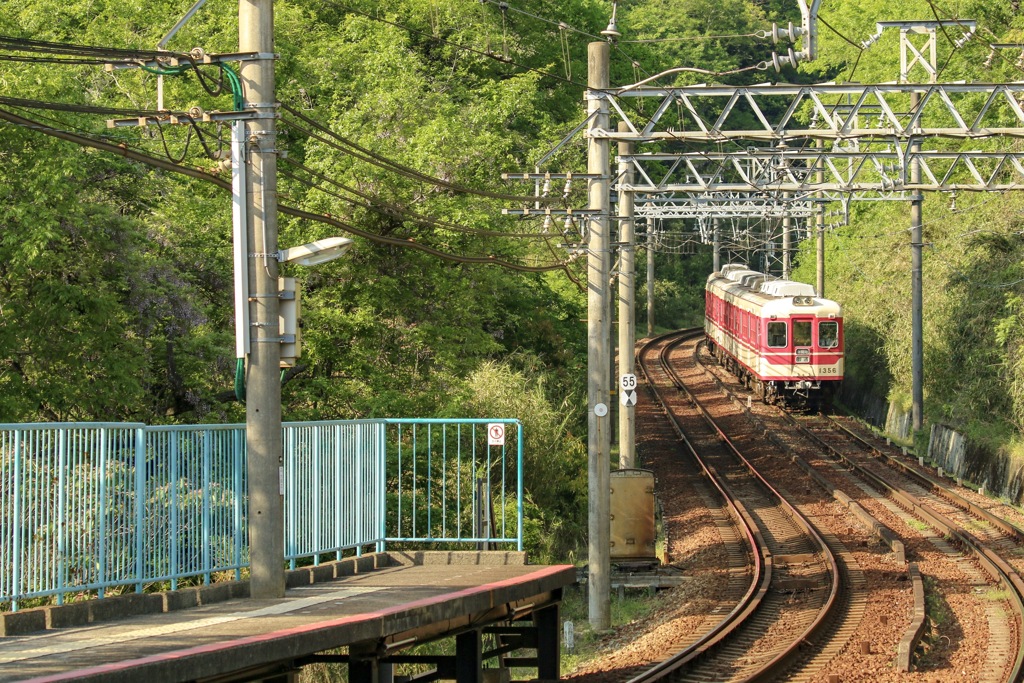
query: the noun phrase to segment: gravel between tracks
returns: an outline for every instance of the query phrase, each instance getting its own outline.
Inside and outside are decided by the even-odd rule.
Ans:
[[[637,430],[637,455],[642,467],[654,471],[667,541],[667,552],[671,565],[684,571],[688,579],[683,585],[661,592],[661,605],[642,621],[625,625],[603,639],[600,645],[601,655],[565,676],[569,680],[584,682],[607,680],[610,671],[635,668],[661,659],[670,648],[677,647],[680,640],[690,642],[703,633],[702,627],[707,621],[707,615],[718,607],[716,596],[722,594],[728,581],[725,550],[713,516],[705,505],[701,495],[690,483],[692,473],[679,467],[679,441],[649,394],[641,388],[636,410]]]
[[[876,494],[864,490],[830,461],[812,453],[804,456],[817,470],[905,540],[908,558],[916,562],[926,578],[932,627],[924,653],[913,673],[899,673],[894,666],[896,648],[911,617],[910,585],[905,569],[886,548],[867,533],[842,505],[828,498],[794,466],[766,452],[757,461],[772,479],[781,480],[800,506],[850,551],[865,583],[866,604],[855,633],[822,671],[795,677],[791,680],[827,681],[829,674],[838,675],[841,683],[977,681],[987,673],[980,670],[986,658],[993,591],[977,580],[977,569],[966,560],[953,560],[942,550],[942,542],[921,529]],[[691,482],[692,473],[678,463],[679,442],[649,394],[641,388],[636,414],[638,464],[655,472],[671,564],[684,571],[688,579],[679,587],[661,592],[660,606],[641,621],[626,625],[602,638],[599,656],[566,675],[567,679],[582,683],[613,680],[661,658],[682,639],[688,643],[700,635],[727,582],[724,547],[712,514]],[[985,506],[1023,526],[1024,514],[988,499]],[[753,403],[755,413],[774,409]]]

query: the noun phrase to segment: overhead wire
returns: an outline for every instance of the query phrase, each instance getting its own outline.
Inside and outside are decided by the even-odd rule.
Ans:
[[[109,63],[110,60],[106,59],[78,57],[47,57],[25,56],[6,54],[0,54],[0,61],[24,63],[59,64],[90,65],[103,65]]]
[[[154,60],[160,58],[176,57],[182,59],[187,59],[189,54],[166,51],[131,49],[94,46],[37,40],[0,35],[0,50],[8,50],[18,52],[36,52],[80,56],[93,56],[106,57],[130,60]]]
[[[338,5],[344,10],[362,17],[398,28],[402,30],[435,40],[458,49],[514,66],[518,68],[563,82],[572,84],[585,89],[585,85],[550,72],[534,68],[514,61],[508,58],[450,41],[435,35],[426,33],[394,21],[359,10],[344,4]]]
[[[330,216],[325,216],[283,204],[278,204],[279,213],[312,221],[330,224],[344,231],[375,243],[418,250],[448,261],[469,264],[487,264],[524,272],[548,272],[558,270],[567,270],[566,264],[560,263],[542,266],[530,266],[497,258],[493,255],[479,256],[466,256],[449,253],[409,239],[387,237],[363,230]],[[177,164],[131,149],[125,144],[114,144],[88,136],[56,129],[0,108],[0,119],[61,139],[105,151],[152,166],[198,179],[212,184],[223,190],[230,192],[232,187],[230,182],[201,170]]]
[[[847,81],[852,81],[860,60],[865,50],[864,46],[855,42],[830,24],[826,19],[819,14],[817,18],[827,28],[840,38],[858,50],[857,56],[851,69],[849,76],[847,76]]]
[[[666,38],[640,39],[618,39],[617,42],[629,44],[644,44],[670,42],[684,42],[708,40],[721,40],[747,38],[767,38],[770,34],[766,31],[757,31],[755,32],[742,34],[700,35]]]
[[[21,50],[44,51],[56,51],[75,54],[83,53],[101,55],[105,57],[131,57],[136,59],[155,58],[169,53],[150,53],[129,51],[36,41],[6,40],[3,44]],[[121,116],[166,116],[168,112],[152,112],[80,105],[70,105],[12,98],[4,98],[2,103],[16,108],[41,109]],[[446,186],[453,190],[479,194],[493,198],[508,199],[516,201],[537,201],[535,197],[506,195],[462,188],[439,179],[431,177],[378,156],[346,140],[341,139],[360,151],[368,153],[370,157],[362,159],[373,164],[374,158],[389,169],[435,185]],[[185,65],[167,69],[142,67],[157,74],[181,74],[189,67],[195,72],[202,86],[213,96],[223,91],[225,70],[222,66],[220,81],[212,85],[189,55],[180,55],[185,61]],[[175,165],[179,165],[187,155],[190,142],[194,132],[201,141],[208,155],[213,156],[201,130],[189,116],[180,117],[191,124],[184,150],[177,157],[170,152],[161,126],[158,126],[160,140],[166,155]],[[473,230],[462,226],[447,223],[446,228],[458,231]],[[48,128],[37,123],[21,125],[38,130]],[[408,219],[422,222],[431,222],[420,216],[413,216]],[[299,117],[316,126],[312,120],[295,111]],[[529,233],[520,233],[521,237],[538,237]],[[323,126],[317,126],[322,130],[334,135]],[[488,262],[493,262],[493,257],[486,257]],[[509,235],[495,231],[495,235]],[[89,63],[104,63],[98,60]]]
[[[283,118],[282,123],[355,158],[414,180],[447,189],[453,192],[515,202],[537,202],[538,197],[526,195],[513,195],[466,187],[430,175],[382,156],[331,130],[322,124],[283,102],[281,108],[324,135],[319,135],[305,127]]]
[[[104,115],[129,118],[152,117],[167,117],[171,115],[187,116],[187,114],[177,112],[133,109],[53,102],[23,98],[0,96],[0,105],[12,106],[22,108]]]
[[[161,122],[155,125],[159,139],[168,158],[177,163],[183,161],[188,151],[193,136],[198,139],[206,152],[211,157],[215,156],[207,141],[207,137],[195,119],[189,113],[152,110],[141,110],[50,102],[23,98],[0,96],[0,105],[23,109],[106,115],[137,119],[144,118],[153,118],[159,121],[168,120],[173,116],[189,126],[184,151],[176,158],[169,150]]]
[[[529,238],[538,239],[547,237],[539,233],[515,233],[478,229],[444,221],[415,213],[407,208],[391,202],[387,202],[339,182],[307,166],[286,157],[280,160],[285,164],[298,168],[326,183],[365,200],[361,201],[331,191],[318,184],[285,171],[279,171],[282,175],[308,187],[322,192],[352,205],[367,209],[387,216],[452,231],[489,237]]]
[[[748,38],[766,38],[771,34],[766,30],[742,34],[702,35],[674,38],[626,40],[619,38],[612,42],[612,46],[630,61],[646,72],[638,61],[620,47],[624,44],[634,44],[704,40],[718,40]],[[562,30],[569,31],[586,37],[596,41],[605,41],[607,37],[579,29],[561,20],[557,21],[516,7],[504,0],[481,0],[482,3],[494,5],[503,11],[511,11],[550,25]]]

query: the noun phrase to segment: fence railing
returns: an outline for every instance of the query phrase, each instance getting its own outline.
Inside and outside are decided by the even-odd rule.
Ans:
[[[147,584],[162,582],[175,589],[180,579],[199,577],[205,583],[224,571],[238,578],[248,562],[245,425],[152,426],[118,423],[0,425],[0,609],[15,609],[26,599],[53,596],[58,604],[71,595],[127,586],[141,592]],[[310,561],[317,563],[371,547],[382,551],[387,543],[464,545],[511,544],[522,550],[522,428],[516,420],[428,420],[402,419],[293,423],[283,424],[285,553],[291,566]],[[503,444],[487,433],[496,424]]]

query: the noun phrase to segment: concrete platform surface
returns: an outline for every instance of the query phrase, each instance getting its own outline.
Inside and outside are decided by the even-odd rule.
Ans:
[[[56,628],[29,635],[0,637],[0,681],[142,681],[149,683],[195,680],[260,668],[339,647],[415,633],[424,640],[483,618],[493,618],[546,601],[576,580],[575,568],[565,565],[547,566],[525,565],[521,553],[391,553],[380,554],[357,574],[324,566],[290,574],[286,598],[276,600],[232,599],[211,604],[67,628]]]

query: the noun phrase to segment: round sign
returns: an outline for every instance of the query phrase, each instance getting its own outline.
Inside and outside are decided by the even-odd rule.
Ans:
[[[488,445],[493,446],[503,446],[505,443],[505,425],[501,423],[488,423]]]
[[[594,412],[596,416],[601,417],[607,415],[608,411],[608,407],[603,403],[597,403],[594,407]]]

